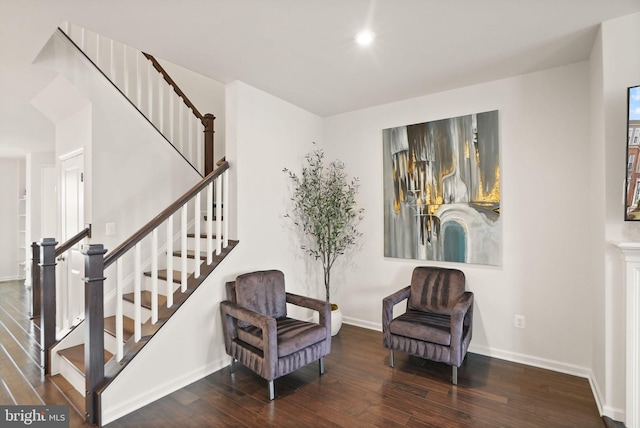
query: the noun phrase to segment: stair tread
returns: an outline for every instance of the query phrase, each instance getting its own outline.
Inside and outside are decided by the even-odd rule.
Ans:
[[[200,233],[200,238],[202,238],[204,239],[208,237],[207,233]],[[190,238],[195,238],[195,233],[187,233],[187,237]],[[211,237],[215,239],[218,236],[214,233]]]
[[[134,333],[134,320],[128,317],[123,316],[123,337],[124,341],[128,340]],[[111,335],[115,337],[116,335],[116,327],[115,329],[116,321],[116,316],[105,317],[104,324],[104,330]]]
[[[141,292],[141,305],[147,309],[151,309],[151,301],[152,293],[149,291],[145,290]],[[158,294],[158,305],[161,307],[166,305],[167,297],[161,294]],[[123,299],[130,302],[134,302],[134,292],[128,293],[123,295]],[[174,273],[175,275],[175,270]]]
[[[65,358],[73,365],[82,373],[84,374],[85,370],[84,359],[84,344],[80,344],[75,346],[58,351],[58,354]],[[109,360],[113,355],[108,351],[104,349],[104,354],[105,362]]]
[[[181,271],[175,270],[173,270],[173,282],[176,283],[180,283],[181,281]],[[166,281],[168,277],[166,268],[162,270],[158,270],[158,279],[160,279]],[[151,277],[151,272],[144,272],[144,276]]]
[[[187,258],[194,259],[195,259],[195,251],[191,250],[187,250]],[[207,254],[201,252],[199,257],[202,261],[207,259]],[[177,257],[181,257],[182,253],[181,251],[173,251],[173,256]]]

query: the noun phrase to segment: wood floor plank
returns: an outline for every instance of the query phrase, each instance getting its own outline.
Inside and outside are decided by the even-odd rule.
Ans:
[[[2,376],[4,382],[10,391],[15,400],[19,404],[29,404],[38,405],[45,404],[44,402],[34,389],[29,381],[21,371],[12,358],[4,346],[0,345],[0,366],[2,370]]]

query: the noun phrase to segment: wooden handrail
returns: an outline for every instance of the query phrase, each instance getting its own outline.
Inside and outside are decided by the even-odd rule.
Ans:
[[[105,257],[104,264],[105,269],[109,266],[144,238],[177,211],[187,202],[191,199],[198,193],[207,187],[211,182],[225,171],[229,169],[229,164],[225,160],[222,164],[169,206],[134,234]]]
[[[172,86],[177,95],[181,97],[184,101],[187,106],[194,112],[195,116],[199,118],[202,122],[204,119],[204,115],[201,114],[195,106],[184,93],[159,63],[152,55],[142,52],[145,57],[151,62],[153,66],[163,77],[168,84]]]
[[[91,238],[91,224],[87,224],[85,228],[72,237],[60,246],[56,247],[55,254],[56,258],[62,254],[71,248],[85,237]]]
[[[164,69],[158,61],[152,55],[142,52],[142,53],[151,63],[156,70],[173,89],[176,94],[182,99],[186,106],[192,110],[194,115],[198,118],[204,127],[204,174],[207,175],[214,170],[214,124],[215,116],[210,113],[202,115],[191,101]]]

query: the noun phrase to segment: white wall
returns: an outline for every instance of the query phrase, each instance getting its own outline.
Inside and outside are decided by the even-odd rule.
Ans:
[[[19,200],[24,193],[25,188],[24,177],[24,159],[0,158],[0,172],[2,175],[2,180],[0,180],[0,198],[3,202],[3,206],[0,212],[0,281],[15,280],[23,277],[24,273],[19,265],[21,251],[23,255],[25,250],[18,247],[25,244],[21,242],[21,236],[18,231],[19,227],[19,222],[18,218],[19,210]],[[22,210],[26,206],[22,202]]]
[[[186,191],[200,179],[199,175],[140,114],[100,73],[59,34],[55,33],[37,58],[36,64],[53,69],[62,74],[50,86],[49,94],[40,96],[37,104],[56,125],[56,155],[60,156],[79,148],[84,149],[85,163],[85,222],[92,223],[92,242],[103,244],[107,249],[112,250]],[[116,223],[116,235],[106,236],[106,223]],[[55,103],[55,99],[68,101]]]
[[[237,223],[239,234],[232,233],[230,237],[239,239],[240,243],[161,330],[161,335],[147,345],[125,369],[103,396],[103,408],[109,409],[104,422],[108,422],[227,365],[229,361],[225,351],[218,303],[225,299],[224,283],[235,278],[239,274],[262,269],[279,269],[284,271],[288,290],[306,294],[307,281],[297,262],[300,253],[291,247],[289,228],[285,225],[283,204],[289,197],[283,166],[294,168],[301,165],[303,155],[310,150],[312,141],[321,142],[322,132],[321,118],[241,82],[234,82],[227,86],[227,158],[231,166],[231,193],[238,196],[232,207],[237,206]]]
[[[53,152],[45,153],[29,153],[26,157],[26,183],[29,206],[30,229],[27,238],[27,242],[38,240],[43,237],[42,232],[42,228],[43,220],[41,216],[43,201],[43,167],[55,167],[55,156]]]
[[[469,290],[475,292],[474,336],[471,346],[472,351],[587,376],[591,366],[591,316],[593,305],[593,292],[588,249],[594,242],[593,235],[584,232],[589,229],[591,215],[588,210],[589,188],[584,184],[590,160],[589,143],[589,64],[580,63],[564,67],[427,96],[326,118],[324,139],[331,155],[344,161],[350,174],[360,177],[361,186],[359,199],[366,212],[362,226],[363,246],[340,276],[344,279],[336,300],[345,312],[345,321],[377,329],[381,328],[381,302],[383,297],[409,284],[414,266],[434,264],[424,261],[384,258],[383,246],[382,129],[497,109],[500,117],[501,183],[503,234],[503,262],[501,267],[448,263],[436,264],[462,269],[467,277]],[[513,324],[514,314],[526,315],[526,330],[516,329]]]
[[[44,237],[42,233],[42,226],[47,219],[44,219],[42,213],[45,208],[42,202],[56,195],[45,195],[44,193],[48,188],[51,192],[51,186],[47,186],[43,181],[44,177],[43,172],[43,167],[55,167],[55,157],[53,152],[47,153],[28,153],[26,156],[25,166],[26,182],[25,219],[26,225],[24,237],[26,246],[25,253],[25,260],[30,260],[32,256],[31,242],[40,240]],[[31,263],[25,263],[25,285],[31,285]],[[49,237],[56,236],[51,234]],[[57,220],[57,216],[53,220]]]
[[[162,66],[199,111],[203,115],[210,113],[215,116],[214,127],[214,157],[215,161],[219,160],[225,153],[225,85],[200,74],[159,58],[156,58]]]
[[[589,202],[594,219],[590,229],[600,244],[594,245],[592,249],[592,258],[589,263],[593,271],[594,301],[595,303],[591,326],[593,332],[592,365],[594,394],[602,412],[616,420],[624,419],[608,406],[606,397],[610,395],[610,383],[612,366],[607,365],[608,356],[615,353],[611,347],[612,332],[606,308],[610,301],[605,290],[605,261],[604,257],[605,247],[605,204],[601,203],[605,199],[604,164],[605,155],[604,134],[604,123],[602,33],[600,30],[593,47],[590,60],[591,110],[590,114],[591,122],[591,156],[589,180],[588,185],[592,189]]]
[[[605,240],[602,244],[601,255],[605,262],[605,281],[601,288],[600,295],[604,296],[605,328],[604,358],[605,362],[603,383],[599,368],[599,382],[606,404],[605,410],[619,420],[624,420],[625,394],[625,313],[624,266],[620,252],[610,243],[628,241],[640,242],[640,223],[624,221],[623,191],[624,187],[627,132],[626,119],[627,87],[640,85],[640,13],[604,22],[601,29],[602,59],[592,58],[592,61],[602,61],[602,91],[603,115],[597,118],[601,123],[601,142],[603,146],[600,170],[604,169],[604,194],[602,199],[605,203]]]

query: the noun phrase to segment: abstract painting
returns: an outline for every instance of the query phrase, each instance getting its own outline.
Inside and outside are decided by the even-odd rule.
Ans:
[[[392,128],[383,130],[384,219],[384,257],[494,265],[502,265],[502,244],[500,206],[500,178],[498,110],[452,118]]]

